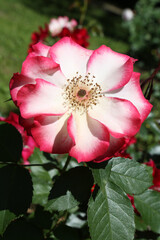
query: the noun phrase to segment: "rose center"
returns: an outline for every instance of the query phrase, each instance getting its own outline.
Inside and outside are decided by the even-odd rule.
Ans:
[[[72,111],[80,111],[82,114],[88,111],[89,108],[92,108],[99,103],[99,98],[103,96],[101,86],[95,82],[95,76],[91,76],[91,74],[89,73],[82,77],[82,76],[78,74],[78,71],[75,76],[72,78],[71,79],[67,79],[67,83],[64,87],[63,98],[64,96],[64,106],[68,106]]]
[[[80,89],[77,94],[78,97],[83,98],[86,94],[86,90],[82,89]]]

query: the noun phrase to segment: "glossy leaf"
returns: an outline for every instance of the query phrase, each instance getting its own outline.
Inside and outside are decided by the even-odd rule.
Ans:
[[[149,174],[149,173],[146,168],[146,166],[135,161],[130,159],[119,158],[115,158],[110,161],[110,164],[112,164],[110,176],[110,180],[123,189],[126,193],[131,194],[139,194],[143,192],[147,189],[152,185],[153,185],[152,180],[152,174]]]
[[[0,157],[0,161],[5,162],[16,162],[20,161],[23,144],[21,135],[15,127],[10,124],[6,123],[0,125],[0,153],[1,153]]]
[[[28,170],[23,168],[24,167],[13,165],[10,165],[6,166],[2,167],[4,168],[0,168],[0,210],[9,210],[17,215],[22,214],[20,213],[25,213],[27,209],[30,205],[32,200],[32,193],[33,189],[32,186],[32,182],[30,174]]]
[[[92,240],[132,240],[134,237],[134,216],[133,209],[129,200],[122,190],[113,183],[108,181],[104,187],[103,185],[103,190],[100,189],[95,199],[91,198],[89,202],[88,213],[88,222],[90,230]]]
[[[94,177],[95,181],[99,186],[100,188],[97,194],[92,196],[89,202],[88,209],[88,222],[91,236],[92,240],[132,240],[134,237],[134,215],[133,208],[128,198],[124,192],[117,186],[113,183],[109,181],[109,178],[111,170],[111,163],[104,169],[100,169],[92,170]]]
[[[160,192],[159,192],[152,190],[148,190],[143,193],[144,194],[139,195],[135,195],[134,198],[135,207],[136,207],[142,216],[142,218],[147,225],[150,226],[151,230],[157,233],[160,233]]]

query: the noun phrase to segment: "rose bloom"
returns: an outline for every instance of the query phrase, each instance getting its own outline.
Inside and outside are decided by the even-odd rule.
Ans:
[[[69,19],[67,16],[62,17],[61,15],[60,18],[59,16],[56,20],[56,18],[52,18],[50,21],[49,25],[48,25],[50,33],[51,33],[52,37],[54,37],[60,34],[62,30],[64,27],[71,31],[75,30],[74,29],[77,25],[77,21],[74,19],[73,18],[70,22]]]
[[[33,152],[35,147],[37,146],[34,140],[30,135],[29,137],[26,131],[25,131],[23,126],[20,123],[20,116],[17,114],[13,112],[10,112],[9,116],[7,118],[1,117],[0,116],[0,121],[3,121],[12,125],[19,131],[22,137],[23,143],[22,157],[24,164],[29,164],[28,158],[30,157]]]
[[[152,106],[144,97],[141,90],[139,82],[140,74],[133,71],[133,64],[135,60],[127,55],[118,53],[103,45],[96,50],[88,50],[75,43],[71,38],[65,37],[60,40],[51,47],[39,43],[33,46],[34,52],[28,55],[22,66],[21,73],[14,74],[10,82],[10,90],[12,99],[19,108],[22,116],[26,121],[26,125],[41,150],[51,153],[67,153],[81,162],[93,161],[98,162],[109,159],[114,156],[126,146],[126,139],[132,138],[139,130],[142,123],[151,111]]]

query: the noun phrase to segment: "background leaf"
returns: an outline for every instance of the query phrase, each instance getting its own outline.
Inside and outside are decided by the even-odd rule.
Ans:
[[[91,188],[93,185],[93,179],[92,172],[86,167],[81,167],[83,166],[79,167],[76,167],[69,170],[60,176],[55,182],[49,196],[49,200],[58,198],[59,197],[66,195],[67,191],[70,191],[76,200],[81,203],[87,202],[90,196],[91,192]]]
[[[60,197],[55,199],[50,200],[47,204],[45,209],[49,211],[53,211],[56,210],[61,211],[68,210],[75,207],[79,205],[79,203],[72,195],[70,191],[67,191],[66,195]]]
[[[25,219],[21,218],[11,222],[11,223],[7,228],[4,234],[3,239],[4,240],[38,240],[44,240],[44,238],[41,229],[40,229],[33,225],[27,222]]]
[[[29,171],[20,166],[13,165],[10,165],[0,168],[0,210],[9,210],[17,215],[21,214],[26,212],[27,208],[29,207],[32,200],[32,192],[33,190],[31,177]]]
[[[147,225],[146,224],[141,217],[142,216],[138,216],[136,213],[135,215],[135,221],[136,229],[140,231],[144,231],[147,230]]]
[[[148,189],[150,190],[145,191],[143,194],[134,196],[134,200],[135,206],[142,216],[142,218],[146,224],[150,226],[151,230],[157,233],[160,233],[160,192],[159,192],[152,190]]]
[[[131,194],[139,194],[143,192],[147,189],[152,185],[153,185],[152,180],[152,174],[148,174],[150,173],[146,170],[146,166],[135,161],[130,159],[118,158],[110,160],[110,164],[112,164],[110,176],[110,180],[123,189],[126,193]]]
[[[8,225],[12,220],[16,218],[15,214],[14,214],[7,210],[2,210],[4,211],[0,211],[0,235],[2,235]]]
[[[0,161],[7,162],[16,162],[20,161],[23,144],[21,135],[15,127],[10,124],[6,123],[0,125],[0,151],[1,155],[0,157]]]
[[[52,171],[48,171],[42,166],[34,166],[32,167],[31,168],[31,174],[34,188],[33,197],[33,201],[31,201],[35,204],[39,204],[44,206],[47,202],[49,193],[53,182],[52,183],[52,178],[56,173],[57,175],[57,170],[53,168],[53,170]],[[30,163],[33,164],[43,164],[41,165],[47,164],[52,162],[48,161],[43,152],[42,152],[37,148],[35,148],[33,153],[30,158]]]

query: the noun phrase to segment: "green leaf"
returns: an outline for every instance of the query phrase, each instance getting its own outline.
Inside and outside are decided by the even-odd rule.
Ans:
[[[29,207],[32,200],[32,193],[33,189],[32,186],[32,182],[30,174],[28,170],[23,168],[24,167],[13,165],[9,165],[2,168],[0,168],[0,210],[9,210],[17,215],[21,214],[26,212],[27,208]]]
[[[44,238],[41,229],[37,228],[36,226],[29,223],[25,220],[22,218],[21,218],[14,221],[9,225],[4,233],[3,238],[3,240],[37,240],[44,240]]]
[[[75,199],[79,202],[81,203],[88,202],[91,192],[91,188],[93,185],[93,177],[91,172],[88,167],[84,167],[80,166],[82,167],[76,167],[69,170],[60,176],[55,182],[49,196],[49,200],[58,198],[62,196],[66,195],[67,191],[70,191]]]
[[[143,193],[143,194],[134,196],[134,200],[135,206],[142,216],[143,219],[146,224],[150,226],[151,230],[157,233],[160,233],[160,192],[159,192],[152,190],[148,190]]]
[[[2,210],[4,211],[0,211],[0,235],[2,235],[8,225],[12,220],[16,218],[15,214],[14,214],[7,210]]]
[[[35,204],[39,204],[44,206],[47,202],[49,193],[52,185],[52,183],[53,171],[51,174],[51,171],[47,171],[42,167],[44,166],[34,166],[32,167],[31,168],[31,174],[34,188],[33,197],[33,203]],[[33,164],[46,164],[50,162],[46,159],[46,158],[43,152],[42,152],[37,148],[35,148],[34,153],[31,155],[30,159],[30,163]],[[55,174],[57,173],[57,170],[54,170]]]
[[[91,236],[92,240],[132,240],[134,237],[134,216],[133,209],[130,202],[128,198],[120,188],[113,183],[108,181],[105,185],[102,180],[101,188],[95,198],[92,197],[89,202],[88,211],[88,222]]]
[[[0,157],[0,161],[3,162],[16,162],[20,161],[23,144],[21,135],[15,127],[10,124],[6,123],[0,125],[0,153],[1,153]]]
[[[136,215],[135,213],[135,221],[136,229],[140,231],[143,231],[147,230],[147,226],[141,217]]]
[[[49,171],[47,171],[43,168],[43,164],[46,164],[51,162],[47,160],[43,152],[41,151],[37,148],[35,148],[33,153],[30,158],[30,163],[33,164],[42,164],[42,166],[35,166],[31,167],[31,173],[35,176],[40,178],[44,180],[42,181],[51,181],[52,177]]]
[[[146,170],[146,166],[135,161],[130,159],[118,158],[114,158],[116,159],[112,159],[109,164],[112,164],[110,176],[110,180],[123,189],[126,193],[131,194],[139,194],[143,192],[147,189],[152,185],[153,185],[152,180],[152,174],[148,174],[150,173]]]
[[[45,209],[49,211],[53,211],[56,210],[61,211],[68,210],[75,207],[79,205],[79,202],[76,200],[75,199],[72,195],[70,191],[67,191],[67,194],[58,198],[50,200],[47,204]]]

